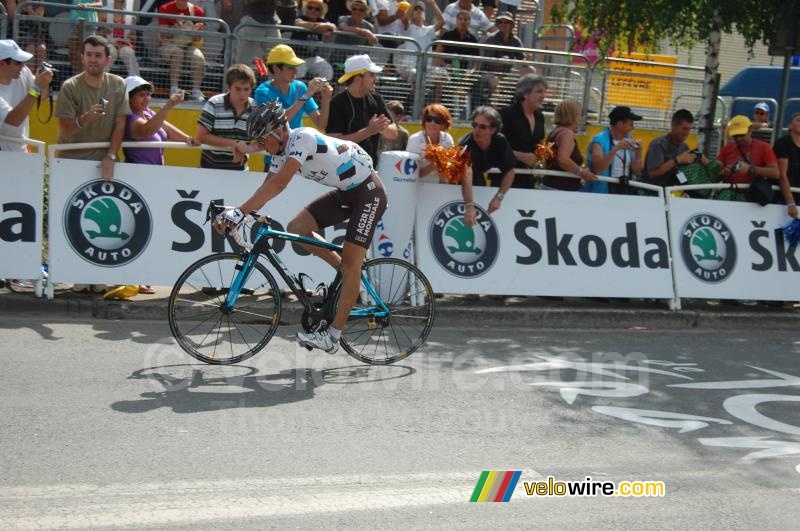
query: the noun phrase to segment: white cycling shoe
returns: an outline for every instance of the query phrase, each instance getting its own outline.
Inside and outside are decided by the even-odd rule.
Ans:
[[[339,343],[333,340],[327,331],[317,331],[307,332],[301,331],[296,334],[297,341],[301,346],[319,349],[323,350],[329,354],[333,354],[337,352],[339,347]]]

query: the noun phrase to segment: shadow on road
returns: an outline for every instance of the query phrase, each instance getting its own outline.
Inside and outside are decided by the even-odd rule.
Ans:
[[[260,375],[258,368],[247,366],[214,366],[191,364],[179,364],[139,369],[130,375],[128,379],[143,380],[152,386],[153,390],[141,393],[139,399],[118,401],[111,404],[113,410],[126,413],[143,413],[162,408],[168,408],[177,413],[195,413],[237,408],[261,408],[293,403],[313,398],[317,387],[327,384],[362,384],[403,378],[415,374],[415,369],[408,366],[372,366],[362,365],[320,369],[304,368],[286,369],[274,374]]]

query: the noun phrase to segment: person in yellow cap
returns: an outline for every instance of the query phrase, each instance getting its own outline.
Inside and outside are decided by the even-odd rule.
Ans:
[[[720,174],[724,182],[737,183],[751,183],[755,177],[763,177],[774,181],[778,185],[779,173],[776,155],[769,144],[763,141],[752,138],[751,123],[750,119],[743,115],[737,115],[730,119],[727,129],[731,139],[720,151],[717,158],[721,166]]]
[[[367,54],[350,56],[344,63],[344,74],[339,78],[338,83],[346,86],[345,90],[333,97],[330,106],[330,116],[326,130],[328,135],[358,143],[371,157],[377,166],[377,157],[381,135],[390,141],[397,138],[398,130],[381,95],[374,89],[378,74],[383,68],[374,63]]]
[[[266,59],[267,65],[271,75],[271,79],[260,84],[256,89],[254,97],[257,106],[277,99],[285,110],[287,119],[292,128],[302,127],[302,114],[307,114],[318,129],[325,130],[328,120],[331,98],[333,90],[330,84],[323,78],[315,78],[306,83],[296,79],[298,68],[306,62],[298,57],[290,46],[283,44],[279,44],[272,48]],[[320,96],[320,105],[314,100],[315,94]]]

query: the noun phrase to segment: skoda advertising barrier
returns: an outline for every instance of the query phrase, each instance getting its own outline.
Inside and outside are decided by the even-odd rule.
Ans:
[[[464,208],[459,186],[422,183],[417,212],[417,252],[419,264],[431,282],[435,291],[457,293],[664,298],[673,298],[667,228],[663,199],[654,197],[622,196],[567,192],[512,189],[505,196],[501,209],[489,215],[486,208],[497,189],[478,187],[473,189],[478,223],[472,228],[465,223]]]
[[[371,256],[376,258],[383,257],[401,258],[410,262],[414,262],[412,239],[418,190],[418,155],[402,151],[391,151],[380,154],[378,172],[385,187],[388,198],[388,207],[377,226],[372,243]]]
[[[264,173],[207,170],[203,169],[117,163],[113,181],[105,182],[100,178],[97,162],[55,158],[51,168],[49,223],[51,278],[56,281],[83,283],[171,285],[189,264],[210,253],[233,250],[231,239],[217,234],[205,219],[208,202],[237,206],[250,196],[263,181]],[[323,186],[296,176],[279,197],[271,201],[260,212],[274,218],[273,227],[282,231],[301,208],[326,191]],[[278,254],[292,271],[307,273],[315,283],[329,283],[335,274],[329,266],[297,245],[278,242]],[[344,237],[344,226],[322,232],[327,239],[340,243]]]
[[[0,264],[0,278],[39,279],[42,274],[42,257],[43,175],[44,167],[42,154],[4,151],[0,153],[0,167],[4,168],[0,174],[0,186],[2,190],[0,197]]]
[[[785,241],[781,227],[789,222],[784,205],[768,205],[763,207],[753,203],[701,200],[669,197],[668,202],[676,284],[676,296],[698,298],[784,300],[800,300],[800,256],[795,245],[790,246]]]

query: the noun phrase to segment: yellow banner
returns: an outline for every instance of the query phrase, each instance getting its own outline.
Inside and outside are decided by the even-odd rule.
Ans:
[[[632,107],[668,110],[672,108],[673,80],[675,73],[675,68],[667,66],[648,64],[639,64],[616,61],[611,57],[608,64],[611,71],[608,80],[607,102],[613,105],[626,105]],[[677,64],[677,56],[672,56],[636,53],[616,54],[616,57],[651,62]],[[649,76],[669,76],[669,78],[655,78]]]

